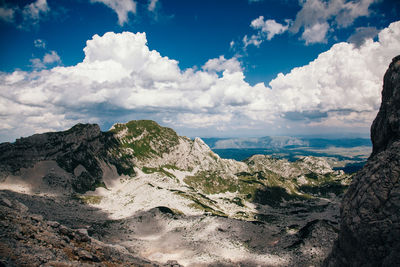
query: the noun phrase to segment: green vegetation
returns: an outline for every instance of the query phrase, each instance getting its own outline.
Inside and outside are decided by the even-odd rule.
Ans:
[[[101,201],[103,197],[102,196],[98,196],[82,195],[76,195],[75,197],[81,201],[82,203],[89,204],[100,204]]]
[[[306,177],[310,179],[317,180],[318,180],[318,174],[314,173],[315,172],[311,172],[304,175],[306,176]]]
[[[179,138],[175,131],[169,128],[162,127],[155,122],[150,120],[140,120],[136,121],[131,121],[125,124],[115,124],[111,132],[117,135],[118,134],[123,133],[121,137],[119,137],[121,147],[128,149],[132,149],[132,155],[139,159],[150,158],[155,155],[160,156],[164,153],[168,153],[172,147],[179,143]]]
[[[191,207],[202,211],[206,213],[209,213],[214,216],[219,216],[226,217],[228,216],[224,213],[216,209],[219,209],[219,207],[215,205],[217,203],[204,195],[202,194],[196,194],[196,195],[184,192],[185,191],[177,190],[173,190],[172,188],[171,192],[187,199],[191,200],[193,203],[189,204],[189,207]],[[214,206],[215,208],[211,207]]]
[[[329,193],[342,194],[346,189],[348,185],[341,185],[351,181],[348,176],[338,176],[333,173],[329,173],[322,175],[314,172],[310,172],[304,175],[306,183],[301,186],[298,182],[298,177],[288,178],[284,178],[273,172],[265,169],[263,171],[249,172],[241,172],[232,177],[227,175],[223,172],[213,171],[202,171],[192,176],[188,176],[183,180],[187,185],[206,194],[216,194],[230,192],[238,194],[234,199],[225,199],[228,201],[242,207],[245,207],[245,201],[255,202],[272,206],[278,206],[283,201],[301,201],[317,197],[326,197]]]
[[[143,167],[142,166],[142,171],[147,174],[157,173],[156,172],[162,173],[168,177],[171,178],[176,178],[173,174],[169,172],[164,169],[164,166],[162,166],[158,168],[146,167],[147,166]]]
[[[225,179],[221,177],[218,173],[209,171],[202,171],[193,176],[187,176],[184,180],[185,183],[194,188],[199,189],[206,194],[215,194],[229,192],[236,192],[238,188],[237,189],[237,185],[233,179]]]

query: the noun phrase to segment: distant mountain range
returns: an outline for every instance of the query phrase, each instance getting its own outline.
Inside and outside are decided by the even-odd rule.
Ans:
[[[238,149],[261,148],[270,149],[293,148],[305,147],[312,148],[319,148],[338,147],[349,148],[363,146],[371,147],[371,143],[370,139],[364,138],[340,138],[336,139],[320,138],[293,137],[289,136],[264,136],[266,137],[242,138],[201,138],[211,149]]]

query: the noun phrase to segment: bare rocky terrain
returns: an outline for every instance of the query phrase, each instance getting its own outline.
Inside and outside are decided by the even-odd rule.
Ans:
[[[126,124],[117,124],[108,132],[101,132],[97,125],[78,125],[65,132],[43,134],[21,139],[12,144],[6,143],[0,145],[1,195],[1,213],[3,226],[1,231],[2,261],[5,265],[68,265],[91,264],[100,266],[121,265],[150,266],[230,266],[234,265],[251,266],[282,266],[293,265],[302,266],[319,265],[329,252],[338,232],[338,203],[350,180],[349,176],[339,171],[333,171],[330,165],[322,158],[304,157],[295,162],[260,155],[256,155],[243,162],[219,158],[199,137],[193,140],[177,135],[173,130],[162,127],[151,121],[133,121]]]

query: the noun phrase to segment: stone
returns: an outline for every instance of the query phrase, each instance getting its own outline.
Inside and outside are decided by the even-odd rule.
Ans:
[[[87,260],[92,261],[93,259],[93,257],[88,251],[84,250],[79,250],[78,253],[79,258],[82,260]]]
[[[6,205],[7,206],[11,208],[12,206],[12,205],[11,201],[6,198],[2,197],[1,199],[0,197],[0,201]]]
[[[353,178],[353,182],[343,198],[341,210],[341,223],[339,236],[330,255],[324,262],[324,266],[334,267],[338,266],[399,266],[400,250],[400,202],[400,106],[400,55],[393,59],[385,75],[382,96],[382,103],[376,118],[371,126],[371,138],[373,146],[373,151],[365,166]]]
[[[47,223],[50,227],[54,228],[58,228],[60,225],[61,224],[55,221],[47,221]]]

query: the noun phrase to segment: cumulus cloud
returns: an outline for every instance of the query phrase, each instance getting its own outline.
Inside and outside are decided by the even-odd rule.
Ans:
[[[303,33],[302,34],[302,39],[305,40],[306,44],[319,43],[326,43],[327,41],[326,36],[327,30],[328,32],[329,27],[328,23],[324,23],[320,24],[318,23],[308,28],[305,28]]]
[[[291,33],[297,33],[302,29],[304,30],[302,37],[307,43],[326,42],[326,33],[329,28],[344,28],[352,25],[355,19],[364,16],[369,16],[370,12],[369,8],[371,4],[380,0],[358,0],[354,1],[342,0],[331,0],[327,1],[319,0],[308,0],[299,3],[303,6],[299,12],[298,12],[292,26],[290,28]]]
[[[148,9],[149,11],[153,12],[155,11],[157,6],[158,0],[149,0]]]
[[[305,66],[293,69],[289,74],[280,74],[266,86],[262,83],[252,86],[245,81],[245,76],[237,58],[228,59],[223,56],[207,61],[201,69],[194,68],[180,69],[177,61],[161,55],[158,51],[148,49],[146,33],[107,33],[102,36],[96,35],[86,43],[84,60],[75,66],[65,67],[61,66],[29,72],[16,71],[12,73],[0,73],[0,134],[2,141],[36,132],[64,129],[78,122],[126,121],[127,119],[140,118],[138,114],[154,114],[153,118],[181,127],[201,128],[222,126],[219,129],[233,129],[245,126],[276,125],[280,121],[290,127],[292,119],[297,119],[296,123],[316,127],[321,127],[328,122],[333,127],[337,125],[351,129],[355,125],[368,128],[379,106],[383,74],[392,58],[400,52],[400,22],[395,22],[379,33],[378,41],[368,40],[358,48],[350,43],[339,43]],[[47,61],[51,61],[55,58],[50,55]]]
[[[14,16],[15,10],[13,8],[1,7],[0,8],[0,19],[6,22],[12,23],[14,20]]]
[[[332,113],[340,112],[344,118],[349,114],[366,116],[370,118],[374,116],[381,102],[380,95],[383,75],[392,58],[400,53],[400,22],[395,22],[379,33],[379,41],[375,42],[371,39],[367,40],[361,47],[357,48],[352,44],[343,42],[336,44],[329,50],[319,55],[317,59],[302,67],[295,68],[289,73],[285,75],[281,73],[269,84],[272,90],[281,92],[276,95],[279,110],[283,112],[299,112],[314,111]],[[363,121],[368,125],[371,121]]]
[[[260,16],[252,21],[250,25],[253,29],[257,30],[257,34],[254,34],[249,37],[245,35],[242,40],[244,49],[246,49],[249,45],[253,45],[259,47],[264,40],[271,40],[274,36],[282,34],[287,31],[291,22],[290,20],[285,20],[285,24],[281,24],[272,19],[264,20],[264,16]]]
[[[206,128],[212,126],[217,125],[220,127],[224,125],[225,124],[230,122],[232,118],[232,114],[229,113],[225,114],[199,114],[188,113],[184,114],[180,114],[176,117],[178,118],[177,123],[174,124],[177,125],[181,125],[190,127],[195,128]]]
[[[263,41],[261,35],[252,35],[250,38],[246,35],[245,35],[242,40],[244,49],[246,49],[249,45],[253,45],[257,47],[259,47]]]
[[[288,30],[289,25],[290,21],[288,20],[286,21],[286,25],[281,24],[272,19],[264,20],[264,16],[261,16],[251,22],[251,26],[252,28],[260,30],[261,32],[266,34],[267,40],[271,40],[275,35],[278,35],[283,33]]]
[[[55,63],[58,64],[62,63],[61,62],[61,60],[59,56],[56,51],[50,51],[50,53],[45,53],[45,54],[42,59],[38,58],[34,58],[30,60],[31,63],[33,68],[36,69],[43,69]]]
[[[47,0],[38,0],[26,5],[21,8],[15,5],[0,7],[0,19],[9,23],[14,23],[20,29],[29,30],[34,27],[37,27],[38,23],[50,12],[50,8],[47,3]],[[21,18],[21,20],[17,22],[16,19],[17,13]]]
[[[301,6],[301,10],[296,15],[294,22],[290,19],[285,19],[285,24],[279,23],[273,19],[266,20],[261,16],[253,20],[250,25],[253,29],[258,30],[258,33],[248,38],[247,35],[243,38],[243,44],[245,49],[248,45],[253,45],[257,47],[265,40],[271,40],[274,36],[282,34],[287,31],[289,31],[294,34],[301,32],[301,38],[305,41],[306,45],[317,43],[326,43],[328,38],[327,34],[331,31],[335,31],[336,29],[349,27],[357,18],[370,15],[370,5],[380,0],[357,0],[353,1],[349,0],[305,0],[299,2]],[[361,38],[362,33],[360,33],[353,38]]]
[[[219,57],[220,58],[211,59],[207,61],[203,67],[204,70],[210,71],[214,71],[219,72],[223,71],[238,72],[242,70],[240,63],[237,59],[238,58],[225,59],[224,55]]]
[[[128,22],[128,17],[129,13],[136,14],[136,2],[132,0],[90,0],[92,4],[93,3],[102,3],[110,8],[115,11],[118,17],[118,23],[122,26],[126,23]],[[155,4],[154,2],[154,6],[155,8]],[[156,2],[158,1],[153,1]]]
[[[359,47],[368,39],[375,38],[379,32],[375,27],[358,27],[360,28],[356,28],[355,33],[349,37],[347,41],[354,44],[358,47]]]
[[[22,12],[24,19],[25,20],[30,21],[35,23],[35,22],[39,21],[41,14],[46,13],[50,10],[47,4],[47,1],[45,0],[38,0],[34,2],[25,6],[22,11]]]

